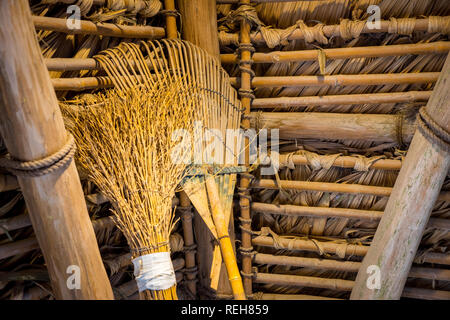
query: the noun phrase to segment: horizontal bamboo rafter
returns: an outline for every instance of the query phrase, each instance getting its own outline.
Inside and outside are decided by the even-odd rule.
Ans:
[[[290,275],[282,274],[263,273],[257,272],[255,276],[255,283],[280,285],[285,286],[295,286],[316,288],[350,292],[354,285],[354,281],[350,280],[346,280],[329,278],[323,278],[307,276]],[[409,287],[405,287],[402,297],[429,299],[450,300],[450,291],[436,290]]]
[[[253,188],[276,189],[274,190],[283,189],[290,189],[302,191],[307,191],[330,192],[360,195],[370,195],[384,197],[389,197],[392,191],[392,187],[385,187],[355,184],[320,182],[305,181],[285,180],[280,180],[280,181],[269,179],[261,179],[255,181],[252,185]],[[438,197],[438,201],[450,201],[450,192],[446,191],[442,191]]]
[[[388,33],[391,21],[387,20],[380,20],[380,28],[373,28],[370,26],[365,25],[360,34]],[[236,44],[239,40],[239,33],[226,33],[224,32],[219,34],[219,40],[222,45],[227,45],[231,43]],[[323,32],[324,36],[328,38],[333,37],[341,37],[340,24],[334,25],[327,25],[323,26]],[[413,32],[420,31],[428,31],[429,23],[428,17],[423,19],[416,19]],[[262,32],[253,32],[250,36],[252,43],[259,44],[264,44],[266,43],[261,33]],[[287,40],[297,40],[304,39],[304,34],[302,30],[297,29],[288,36]]]
[[[430,98],[432,91],[409,91],[405,92],[374,93],[366,94],[331,95],[321,96],[310,96],[288,97],[264,98],[260,98],[253,100],[252,109],[261,109],[268,108],[287,109],[293,107],[306,107],[332,105],[346,105],[369,104],[396,103],[426,102]]]
[[[318,55],[321,51],[325,55],[327,59],[339,59],[362,58],[376,57],[399,56],[410,55],[447,53],[450,49],[450,41],[439,41],[430,43],[406,44],[379,46],[353,47],[349,48],[338,48],[315,50],[287,51],[274,51],[267,53],[257,52],[252,55],[252,59],[254,63],[270,63],[291,62],[314,61],[318,61]],[[221,54],[221,60],[222,64],[234,64],[238,63],[238,58],[236,54]]]
[[[346,208],[324,207],[301,206],[295,205],[279,205],[267,203],[256,202],[252,202],[251,209],[252,207],[253,212],[280,215],[295,217],[305,217],[338,218],[354,219],[374,221],[379,221],[383,215],[383,211],[369,210]],[[450,219],[432,217],[429,220],[428,227],[441,229],[450,231]]]
[[[402,160],[388,159],[379,159],[371,164],[370,167],[371,169],[394,170],[400,170],[402,164]],[[279,157],[279,166],[284,167],[288,165],[291,161],[295,165],[308,165],[309,163],[307,157],[303,155],[299,155],[281,154]],[[332,166],[346,168],[354,168],[359,158],[352,156],[339,156],[333,162]],[[316,155],[319,157],[324,157],[321,155]]]
[[[315,240],[315,242],[306,239],[292,238],[281,238],[283,237],[277,239],[277,244],[281,246],[286,250],[305,251],[318,253],[318,244],[325,254],[335,254],[345,246],[345,256],[358,256],[362,257],[366,255],[370,246],[348,243],[347,244],[343,238],[341,242],[323,241]],[[426,252],[421,258],[421,262],[426,263],[432,263],[446,265],[450,265],[450,254],[446,253]],[[258,236],[252,239],[252,245],[257,246],[276,248],[275,240],[271,237],[267,236]]]
[[[254,262],[260,264],[289,266],[294,267],[302,267],[325,270],[343,271],[346,272],[357,273],[361,266],[361,262],[349,261],[343,261],[328,259],[309,258],[305,257],[285,256],[267,254],[257,253],[254,258]],[[436,280],[450,281],[450,270],[434,268],[412,267],[409,274],[409,278],[416,278]]]
[[[351,58],[374,57],[399,56],[413,54],[432,54],[445,53],[450,51],[450,41],[437,41],[439,42],[382,46],[366,47],[338,48],[320,50],[325,54],[327,59],[342,59]],[[274,63],[283,62],[316,61],[318,57],[319,50],[303,50],[301,51],[275,51],[268,53],[255,53],[252,57],[254,63]],[[90,70],[97,70],[102,69],[94,59],[90,58],[83,59],[79,58],[52,58],[44,60],[49,71],[67,71]],[[221,64],[230,64],[237,63],[239,58],[234,54],[220,54]]]
[[[400,73],[378,74],[353,74],[345,75],[341,74],[337,75],[297,76],[280,76],[254,77],[252,81],[252,87],[257,88],[282,87],[320,86],[318,87],[329,86],[333,87],[346,86],[362,86],[385,85],[411,84],[422,83],[432,83],[436,82],[439,76],[440,72],[422,72],[420,73]],[[230,79],[232,86],[239,86],[240,79],[234,77]]]
[[[53,31],[71,34],[86,34],[108,36],[124,38],[160,39],[165,37],[165,29],[160,27],[146,26],[134,26],[120,25],[108,23],[96,23],[85,20],[80,20],[80,29],[70,29],[67,25],[67,19],[49,17],[33,16],[33,22],[36,29],[41,30]]]

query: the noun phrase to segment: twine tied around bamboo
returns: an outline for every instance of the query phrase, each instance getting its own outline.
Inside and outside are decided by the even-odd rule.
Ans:
[[[428,30],[426,30],[430,33],[439,33],[443,34],[448,35],[450,34],[450,17],[433,16],[429,16],[428,19]]]
[[[41,159],[29,161],[22,161],[15,159],[9,154],[4,157],[0,158],[0,167],[8,171],[17,176],[32,177],[37,177],[49,174],[54,172],[57,170],[67,168],[74,156],[76,149],[75,141],[73,136],[69,134],[65,145],[58,151],[48,156]]]
[[[349,40],[354,39],[359,37],[366,24],[366,21],[352,20],[347,19],[343,19],[340,21],[339,28],[340,36],[345,40]]]
[[[416,18],[405,18],[397,19],[391,16],[390,21],[388,27],[388,33],[392,33],[396,34],[405,35],[411,36],[414,30],[416,22]]]
[[[446,129],[440,126],[426,111],[426,107],[422,107],[419,111],[417,117],[418,129],[426,139],[446,152],[450,154],[450,133],[446,131]]]

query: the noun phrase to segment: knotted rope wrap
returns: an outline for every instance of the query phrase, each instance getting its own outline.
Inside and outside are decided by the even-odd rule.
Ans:
[[[53,154],[42,159],[27,161],[20,161],[15,159],[8,155],[0,159],[0,167],[9,171],[16,176],[37,177],[52,173],[59,169],[66,168],[71,162],[74,156],[76,149],[75,141],[73,136],[69,135],[67,142],[60,150]]]
[[[391,33],[405,35],[412,35],[413,32],[415,27],[416,22],[416,18],[405,18],[397,19],[391,16],[390,21],[390,22],[388,26],[388,33]]]
[[[428,30],[426,30],[430,33],[440,33],[446,35],[450,35],[450,17],[430,16],[428,18]]]
[[[176,285],[176,278],[169,252],[159,252],[141,256],[132,260],[134,267],[134,274],[137,284],[139,292],[147,290],[155,291],[168,289]]]
[[[440,126],[437,122],[433,120],[427,112],[425,107],[422,107],[419,111],[418,116],[417,114],[418,129],[424,136],[428,140],[433,144],[436,145],[446,152],[450,154],[450,133]]]
[[[359,37],[366,24],[366,21],[352,20],[347,19],[343,19],[340,21],[339,28],[340,36],[345,40],[349,40],[354,39]]]

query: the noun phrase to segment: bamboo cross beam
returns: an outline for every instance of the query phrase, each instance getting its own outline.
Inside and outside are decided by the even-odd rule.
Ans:
[[[361,266],[362,262],[350,261],[344,261],[328,259],[311,258],[307,257],[288,256],[257,253],[254,257],[254,262],[258,264],[275,265],[294,267],[302,267],[323,270],[343,271],[346,272],[357,273]],[[450,281],[450,270],[445,269],[418,267],[412,267],[408,277],[413,278],[417,278],[435,280]]]
[[[166,36],[165,28],[149,26],[134,26],[120,25],[108,23],[96,23],[85,20],[80,20],[80,28],[76,29],[70,29],[67,25],[67,19],[49,17],[33,16],[32,21],[37,30],[43,30],[60,32],[70,34],[86,34],[102,36],[107,36],[123,38],[154,39],[160,39]]]
[[[368,104],[399,103],[426,102],[430,98],[432,91],[408,91],[404,92],[375,93],[365,94],[332,95],[320,96],[310,96],[288,97],[264,98],[260,98],[253,100],[252,109],[265,109],[276,108],[277,110],[282,109],[288,109],[294,107],[307,107],[331,105],[347,105]]]
[[[55,93],[46,69],[33,25],[28,0],[5,0],[0,2],[0,42],[2,46],[0,53],[0,90],[3,103],[3,111],[0,116],[0,131],[5,144],[12,157],[24,161],[33,161],[46,158],[62,149],[67,143],[68,135],[66,131]],[[113,299],[113,294],[105,269],[103,265],[92,225],[89,218],[77,170],[72,159],[65,167],[46,172],[38,177],[19,176],[18,181],[28,209],[34,229],[48,268],[53,289],[57,299]],[[82,275],[80,281],[80,290],[72,290],[67,285],[67,269],[72,266],[78,266]]]
[[[250,116],[251,128],[279,129],[279,137],[282,139],[328,139],[332,140],[341,139],[370,141],[380,143],[384,143],[403,142],[408,143],[412,138],[415,127],[415,123],[411,120],[404,118],[400,115],[372,114],[350,114],[328,113],[304,112],[290,112],[288,117],[286,112],[252,112]]]
[[[380,28],[373,28],[370,26],[365,25],[362,30],[361,34],[387,33],[390,29],[394,22],[387,20],[380,20]],[[219,39],[220,43],[224,46],[230,44],[230,43],[235,44],[239,42],[239,34],[235,33],[219,33]],[[325,37],[329,38],[332,37],[341,37],[341,29],[339,24],[335,25],[325,25],[322,30]],[[429,31],[430,18],[425,18],[423,19],[416,19],[413,32],[422,31]],[[251,42],[255,44],[264,44],[266,43],[260,31],[251,33],[250,38]],[[299,40],[305,38],[304,33],[301,29],[297,29],[291,33],[287,38],[287,40]],[[277,29],[281,32],[286,32],[286,29]],[[445,32],[443,25],[441,32]],[[447,17],[441,17],[445,19],[449,17]]]
[[[309,239],[290,237],[286,238],[280,237],[275,240],[270,236],[258,236],[252,239],[252,244],[255,246],[259,246],[278,249],[281,247],[285,250],[301,251],[314,252],[318,253],[318,247],[320,247],[323,253],[331,254],[333,255],[338,253],[336,252],[341,252],[345,248],[345,256],[355,256],[364,257],[367,253],[369,249],[369,246],[349,243],[344,239],[336,239],[336,241],[322,241],[315,239],[314,242]],[[450,254],[446,253],[426,252],[421,258],[422,263],[430,263],[446,265],[450,265]]]
[[[435,127],[434,132],[441,131],[441,138],[427,138],[424,132],[428,132],[433,129],[416,130],[407,154],[385,209],[385,212],[375,234],[370,250],[363,261],[363,265],[357,277],[355,286],[350,299],[399,299],[406,281],[407,276],[435,202],[439,195],[442,185],[450,167],[449,144],[448,138],[450,130],[450,110],[449,106],[450,96],[450,56],[448,56],[438,81],[425,109],[429,117],[427,126]],[[381,289],[369,290],[366,285],[367,274],[366,270],[371,264],[379,267],[381,279]]]
[[[353,219],[373,221],[380,221],[383,215],[383,211],[373,210],[367,210],[347,208],[325,207],[302,206],[294,205],[279,205],[257,202],[252,202],[252,209],[255,213],[259,213],[279,215],[294,217],[305,217],[328,218],[338,218]],[[430,218],[428,225],[428,227],[438,228],[442,230],[450,231],[450,219],[436,218]]]
[[[253,57],[254,63],[282,63],[308,61],[318,61],[318,53],[323,53],[327,60],[338,59],[366,58],[375,57],[399,56],[410,55],[433,54],[444,54],[450,51],[450,41],[437,41],[429,43],[406,44],[379,46],[352,47],[350,48],[337,48],[314,50],[288,51],[273,51],[268,53],[258,52],[254,53]],[[235,53],[229,54],[221,54],[221,60],[222,64],[234,64],[238,63],[238,59]]]
[[[289,76],[254,77],[252,81],[252,87],[257,88],[284,87],[290,87],[313,86],[321,87],[326,86],[334,87],[347,86],[358,86],[389,85],[428,83],[432,83],[436,82],[439,76],[440,72],[423,72],[419,73],[401,73],[379,74],[365,74],[340,75]],[[233,86],[239,86],[239,78],[231,78],[231,82]]]
[[[365,47],[322,49],[327,59],[340,59],[377,57],[427,54],[443,54],[450,51],[450,41],[439,41],[430,43],[406,44],[396,45]],[[316,61],[318,58],[318,54],[319,50],[304,50],[300,51],[275,51],[267,53],[257,53],[253,54],[254,63],[279,63],[283,62]],[[52,58],[44,60],[49,71],[68,71],[91,70],[100,70],[101,68],[95,59],[89,58],[84,59],[70,58]],[[236,54],[220,54],[221,64],[234,64],[238,62]]]
[[[281,189],[290,189],[302,191],[334,192],[338,193],[355,194],[374,195],[372,196],[389,197],[394,189],[390,187],[371,186],[367,185],[355,184],[331,183],[325,182],[299,181],[291,180],[280,180],[280,181],[269,179],[261,179],[256,181],[252,184],[252,188],[261,189],[261,188],[274,190]],[[450,200],[450,191],[442,191],[437,196],[437,200],[449,202]]]
[[[281,274],[263,273],[257,272],[255,276],[255,283],[279,285],[284,286],[295,286],[316,288],[333,290],[351,292],[356,281],[339,279],[292,275]],[[407,287],[409,288],[405,288],[405,294],[402,296],[416,298],[419,296],[429,299],[450,300],[450,291],[436,290],[424,289]]]

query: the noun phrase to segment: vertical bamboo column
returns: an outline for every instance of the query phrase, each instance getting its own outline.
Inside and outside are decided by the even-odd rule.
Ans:
[[[416,130],[408,152],[397,179],[372,243],[358,273],[350,299],[400,299],[406,280],[422,236],[450,165],[448,138],[450,130],[450,56],[448,56],[442,71],[425,109],[428,114],[447,134],[447,147],[441,147],[438,139],[429,139],[420,130]],[[376,284],[376,281],[371,282],[378,273],[380,277],[380,288],[370,289],[367,283],[369,277],[369,284]],[[379,273],[369,269],[371,265],[379,268]]]
[[[196,246],[194,240],[192,218],[193,217],[192,208],[188,197],[184,191],[179,193],[180,204],[180,208],[182,212],[182,217],[181,217],[185,247],[185,263],[187,287],[194,297],[197,291],[196,284],[196,278],[197,270],[195,258],[195,248]],[[166,33],[168,39],[176,39],[178,36],[176,20],[175,1],[173,0],[165,0],[166,20]]]
[[[177,14],[175,8],[175,4],[174,0],[165,0],[164,3],[165,10],[163,12],[166,16],[166,37],[169,39],[176,39],[178,35],[177,31],[176,16]]]
[[[242,237],[241,254],[242,252],[242,271],[244,276],[243,283],[245,292],[247,296],[252,296],[252,278],[249,276],[252,271],[252,258],[251,253],[253,249],[251,242],[251,233],[248,232],[251,230],[250,196],[249,187],[250,181],[247,175],[241,175],[239,191],[241,195],[240,202],[241,211]],[[242,124],[243,129],[246,130],[250,128],[250,121],[249,117],[251,109],[252,96],[251,83],[251,73],[243,71],[246,70],[251,70],[252,46],[250,36],[251,25],[245,19],[241,21],[240,40],[240,48],[239,46],[241,61],[240,60],[241,76],[241,87],[239,91],[243,108],[245,109]],[[245,147],[245,164],[247,168],[250,166],[249,159],[249,138],[246,136],[244,141]],[[241,0],[240,4],[245,5],[250,5],[250,0]]]
[[[65,129],[54,91],[38,43],[32,20],[30,8],[27,0],[1,0],[0,5],[0,90],[3,103],[3,109],[0,115],[0,130],[6,146],[12,157],[25,161],[30,161],[44,158],[58,151],[66,144],[68,135]],[[89,218],[78,174],[73,160],[66,169],[60,169],[38,177],[19,176],[18,181],[24,196],[32,224],[47,265],[54,294],[57,299],[113,299],[113,294],[99,251],[92,224]],[[71,272],[75,277],[79,269],[80,288],[69,289]]]
[[[219,60],[220,56],[219,42],[217,34],[217,21],[216,0],[178,0],[178,3],[182,21],[184,22],[183,27],[183,39],[188,40],[206,51]],[[199,215],[194,216],[194,226],[198,249],[198,265],[200,276],[200,283],[205,287],[210,287],[211,283],[210,278],[213,262],[214,242],[214,238],[208,228]],[[227,276],[227,271],[222,262],[217,290],[217,294],[231,295],[232,291]],[[232,222],[230,224],[229,233],[232,243],[235,239],[235,235]],[[230,219],[233,220],[232,214]]]

